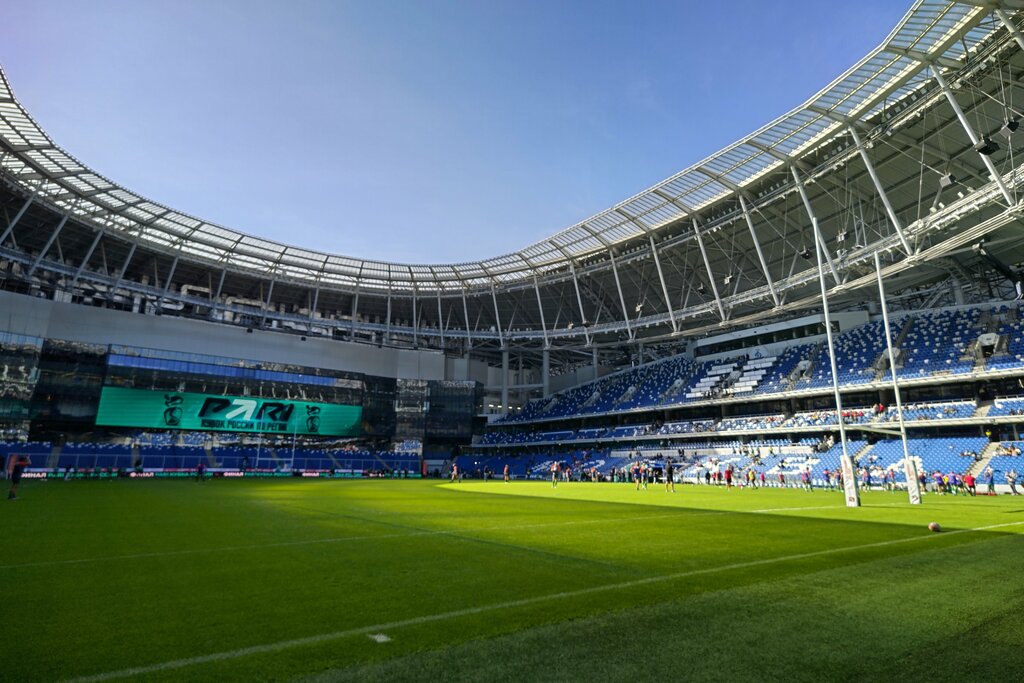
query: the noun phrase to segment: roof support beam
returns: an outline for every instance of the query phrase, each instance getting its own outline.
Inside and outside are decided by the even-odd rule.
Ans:
[[[713,271],[712,271],[706,249],[697,219],[693,216],[692,224],[698,245],[706,270],[719,313],[722,321],[726,321],[726,316]]]
[[[364,264],[360,264],[356,279],[356,285],[350,323],[350,340],[354,340],[356,328],[356,321],[362,278],[363,268]],[[325,272],[330,257],[326,257],[321,268],[321,275]],[[315,315],[316,306],[314,306],[311,315]],[[318,288],[319,290],[319,281]]]
[[[358,309],[361,285],[361,281],[357,281],[353,300],[353,304],[350,319],[350,340],[354,340],[356,328],[356,321],[358,313]],[[311,311],[311,315],[315,315],[316,305]],[[317,289],[317,294],[319,294],[319,285]]]
[[[265,324],[267,316],[267,311],[271,304],[271,299],[276,281],[276,274],[271,278],[263,310],[260,322],[260,328],[262,329]]]
[[[496,322],[496,328],[499,338],[500,347],[504,350],[505,346],[504,338],[498,305],[496,295],[496,290],[493,282],[491,286],[492,302],[493,304]]]
[[[775,284],[770,272],[759,240],[756,234],[752,217],[745,199],[742,193],[737,193],[742,211],[753,243],[757,254],[762,271],[765,277],[775,306],[780,306],[780,300],[776,289]]]
[[[122,267],[119,272],[117,277],[111,289],[111,295],[114,295],[125,275],[127,269],[130,264],[138,245],[138,241],[132,242],[131,247]],[[77,281],[78,276],[86,264],[88,259],[84,259],[82,264],[73,282]]]
[[[1007,30],[1014,38],[1023,51],[1024,49],[1024,37],[1011,20],[1003,8],[997,8],[993,11],[997,17]]]
[[[438,281],[435,276],[435,288],[437,299],[438,321],[438,326],[442,348],[446,348],[445,333],[445,326],[442,309],[441,294]]]
[[[16,214],[0,237],[0,245],[2,245],[12,233],[14,228],[25,213],[35,200],[35,194],[33,194],[24,202],[20,209]]]
[[[929,64],[932,74],[971,141],[973,145],[978,145],[980,140],[968,121],[963,111],[938,68],[933,64]],[[991,180],[995,182],[1010,207],[1014,206],[1016,202],[1003,181],[1002,177],[987,154],[979,154],[990,174]]]
[[[468,312],[468,306],[467,302],[466,289],[463,287],[461,291],[462,304],[463,308],[465,324],[465,332],[467,347],[466,346],[467,353],[472,347],[472,338],[470,330],[470,322]]]
[[[584,311],[577,272],[575,266],[575,262],[571,260],[569,262],[577,301],[581,318],[581,323],[584,328],[584,334],[587,344],[591,345],[591,340],[588,328],[589,322]]]
[[[544,348],[546,349],[550,347],[545,319],[543,306],[539,287],[539,283],[536,275],[534,275],[534,286],[540,319],[544,342]]]
[[[213,298],[214,308],[219,307],[219,300],[221,296],[222,291],[224,282],[226,277],[227,269],[223,268],[220,276],[218,285],[215,293]]]
[[[921,63],[928,63],[933,62],[945,67],[953,69],[959,69],[965,65],[957,60],[944,57],[939,53],[931,54],[925,53],[917,50],[900,48],[889,45],[882,50],[888,53],[906,57]]]
[[[173,277],[180,258],[180,248],[173,260],[169,273],[165,281],[165,285],[161,295],[158,299],[156,304],[158,308],[161,306],[168,293],[171,286]]]
[[[794,165],[790,169],[796,185],[805,207],[805,209],[811,221],[813,234],[814,239],[819,242],[824,246],[824,240],[820,232],[818,221],[815,215],[804,185]],[[824,256],[834,280],[838,284],[841,282],[828,250],[823,248]]]
[[[848,129],[857,147],[862,160],[885,208],[888,216],[899,238],[905,252],[909,256],[913,256],[913,251],[906,238],[902,226],[882,185],[858,133],[855,126],[850,124]]]
[[[413,342],[414,348],[418,348],[418,292],[415,281],[414,279],[411,283],[412,285],[412,306]],[[410,274],[412,277],[411,268],[410,270]]]
[[[30,279],[33,274],[57,238],[69,218],[69,214],[65,213],[53,232],[52,232],[45,245],[31,265],[28,271],[27,275]]]
[[[629,313],[626,306],[616,263],[614,252],[609,248],[609,255],[612,265],[613,273],[618,295],[624,316],[624,321],[630,340],[634,335],[629,320]]]
[[[669,294],[661,264],[660,259],[652,233],[648,233],[651,250],[655,263],[663,295],[670,319],[673,332],[678,332],[678,327],[674,313],[672,301]]]
[[[104,230],[99,230],[93,240],[85,255],[77,269],[72,279],[71,285],[72,289],[76,286],[78,280],[88,263],[105,232]],[[134,253],[134,249],[137,243],[133,243],[129,257]],[[120,283],[120,276],[114,288],[116,290],[116,285]],[[124,267],[127,268],[127,261]],[[121,275],[123,276],[123,270]]]
[[[318,281],[313,291],[313,296],[310,304],[308,320],[310,324],[306,327],[312,332],[312,322],[314,321],[317,308],[320,291],[320,283]]]

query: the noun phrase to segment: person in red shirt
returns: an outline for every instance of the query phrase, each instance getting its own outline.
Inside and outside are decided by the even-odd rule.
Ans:
[[[725,483],[727,488],[731,488],[732,484],[733,470],[731,464],[725,468]]]
[[[503,475],[504,473],[504,479],[505,483],[508,483],[510,478],[509,475],[509,465],[506,463],[504,466]]]
[[[976,496],[976,479],[973,474],[967,473],[963,478],[963,482],[967,490],[972,496]]]

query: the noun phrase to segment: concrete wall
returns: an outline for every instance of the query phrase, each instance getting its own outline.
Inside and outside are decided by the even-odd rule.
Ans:
[[[118,344],[173,351],[204,354],[364,373],[370,375],[408,379],[442,380],[447,378],[445,356],[441,352],[406,350],[371,346],[312,337],[303,342],[298,335],[258,330],[248,333],[244,328],[209,322],[164,316],[145,315],[59,302],[0,291],[0,331],[49,338],[100,344]]]

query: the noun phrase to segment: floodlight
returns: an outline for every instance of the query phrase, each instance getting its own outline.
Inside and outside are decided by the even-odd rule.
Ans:
[[[999,150],[999,145],[988,136],[986,134],[973,148],[982,155],[990,156]]]

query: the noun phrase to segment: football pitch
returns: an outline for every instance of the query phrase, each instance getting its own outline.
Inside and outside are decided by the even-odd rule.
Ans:
[[[481,482],[359,480],[181,481],[26,481],[18,501],[2,505],[0,679],[13,681],[238,680],[363,681],[436,680],[891,680],[1013,679],[1019,676],[1024,639],[1024,498],[927,496],[923,505],[912,509],[903,493],[865,492],[861,509],[846,509],[839,493],[682,486],[672,495],[658,485],[639,492],[628,484]],[[943,533],[928,532],[930,521],[942,523]]]

